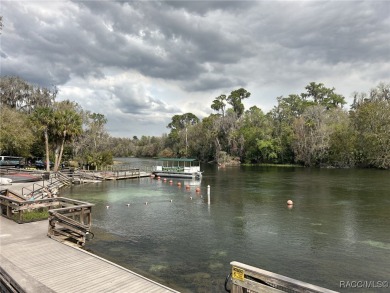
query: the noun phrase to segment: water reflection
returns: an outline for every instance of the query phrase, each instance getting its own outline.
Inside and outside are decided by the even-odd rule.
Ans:
[[[251,167],[221,168],[205,165],[202,181],[197,185],[182,180],[182,186],[148,178],[137,180],[119,181],[73,187],[69,192],[69,196],[95,203],[93,224],[95,239],[87,245],[89,249],[118,263],[178,289],[182,292],[222,292],[224,279],[230,269],[229,262],[235,260],[339,291],[339,281],[357,279],[382,280],[390,276],[389,229],[390,221],[387,210],[390,202],[388,173],[372,170],[315,170],[299,168],[269,168]],[[211,205],[207,204],[207,185],[211,186]],[[293,209],[288,209],[286,204],[287,198],[294,201]],[[196,192],[195,187],[200,186],[200,192]],[[190,189],[184,188],[188,184]]]

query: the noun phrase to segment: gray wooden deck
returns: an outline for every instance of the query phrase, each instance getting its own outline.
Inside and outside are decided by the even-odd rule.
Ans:
[[[53,240],[46,236],[48,223],[44,221],[24,224],[18,224],[0,216],[0,274],[6,275],[19,285],[22,290],[33,293],[38,292],[112,292],[178,292],[113,263],[78,248],[71,247]]]

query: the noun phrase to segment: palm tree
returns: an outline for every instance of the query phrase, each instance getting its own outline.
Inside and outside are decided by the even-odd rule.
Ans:
[[[58,171],[62,158],[65,143],[71,141],[76,137],[82,133],[82,116],[78,113],[76,109],[77,105],[68,101],[65,101],[57,104],[57,109],[55,112],[55,126],[53,130],[53,138],[56,145],[55,150],[55,154],[54,171]]]
[[[46,171],[50,171],[49,149],[49,129],[53,126],[54,118],[54,112],[52,108],[46,107],[42,107],[35,109],[35,110],[32,116],[32,120],[38,129],[38,131],[42,132],[44,137],[45,146],[46,164]]]
[[[213,102],[211,106],[212,109],[218,112],[221,111],[222,113],[222,117],[226,116],[225,115],[226,99],[227,101],[226,95],[220,95],[220,96],[216,98]]]

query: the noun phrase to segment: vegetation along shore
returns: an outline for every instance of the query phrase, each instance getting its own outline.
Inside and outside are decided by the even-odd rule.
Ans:
[[[294,164],[313,167],[361,167],[390,169],[390,83],[380,83],[368,93],[353,93],[353,103],[347,110],[345,97],[337,93],[335,88],[330,88],[321,83],[310,82],[301,93],[277,97],[277,105],[266,114],[257,105],[245,110],[243,100],[250,98],[251,93],[243,88],[235,89],[229,94],[222,94],[214,99],[210,106],[215,112],[201,119],[190,113],[174,115],[167,127],[170,132],[159,137],[151,136],[113,137],[104,129],[107,121],[104,115],[83,109],[74,101],[56,101],[57,90],[35,86],[16,76],[2,76],[0,82],[1,93],[0,134],[0,154],[45,159],[48,168],[51,161],[54,172],[63,166],[63,162],[72,162],[75,167],[82,165],[92,168],[103,167],[113,163],[113,157],[192,157],[204,162],[215,162],[222,165],[242,163],[249,164]]]

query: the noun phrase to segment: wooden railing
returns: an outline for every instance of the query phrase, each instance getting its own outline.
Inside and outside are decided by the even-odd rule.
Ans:
[[[33,183],[32,185],[27,187],[23,187],[21,191],[23,197],[34,200],[40,197],[44,198],[47,197],[51,197],[50,195],[56,194],[62,186],[72,184],[69,178],[63,174],[58,172],[53,174],[46,180],[42,180],[42,182],[37,183]]]
[[[121,170],[103,171],[97,171],[79,170],[75,171],[71,174],[69,174],[73,179],[73,181],[77,181],[81,182],[91,180],[115,180],[133,178],[139,178],[141,174],[140,169],[136,168],[132,168],[134,169]]]
[[[91,215],[92,209],[92,204],[76,201],[72,201],[72,203],[79,203],[78,205],[67,207],[49,210],[49,219],[48,236],[54,239],[62,242],[66,240],[75,242],[77,245],[84,246],[86,241],[94,236],[90,230],[92,221]]]
[[[59,172],[54,173],[54,177],[56,178],[64,184],[68,185],[72,184],[71,178],[66,174],[62,172],[58,171]]]
[[[324,288],[277,274],[238,262],[234,261],[230,263],[232,267],[231,276],[231,288],[227,288],[227,281],[225,284],[225,289],[232,293],[244,293],[265,292],[269,293],[284,292],[290,292],[321,293],[336,293],[338,292]]]
[[[122,170],[112,171],[111,172],[111,176],[110,174],[109,178],[114,179],[118,179],[132,177],[140,177],[140,169],[136,168],[132,169]]]
[[[22,190],[22,196],[27,197],[34,197],[39,191],[39,193],[45,188],[45,184],[43,180],[42,183],[43,184],[37,183],[33,183],[31,187],[23,187]]]
[[[7,191],[6,195],[0,195],[0,203],[1,215],[14,221],[18,223],[23,223],[27,222],[34,221],[37,216],[30,217],[26,215],[39,210],[46,210],[60,206],[59,202],[60,198],[41,199],[32,201],[27,201],[12,194],[14,198],[10,198]]]
[[[86,240],[93,235],[90,230],[91,226],[92,207],[95,205],[89,203],[61,197],[53,198],[40,199],[32,201],[25,201],[11,198],[0,194],[0,203],[1,215],[17,222],[22,223],[45,219],[49,218],[48,236],[59,241],[71,241],[81,246],[85,245]]]

